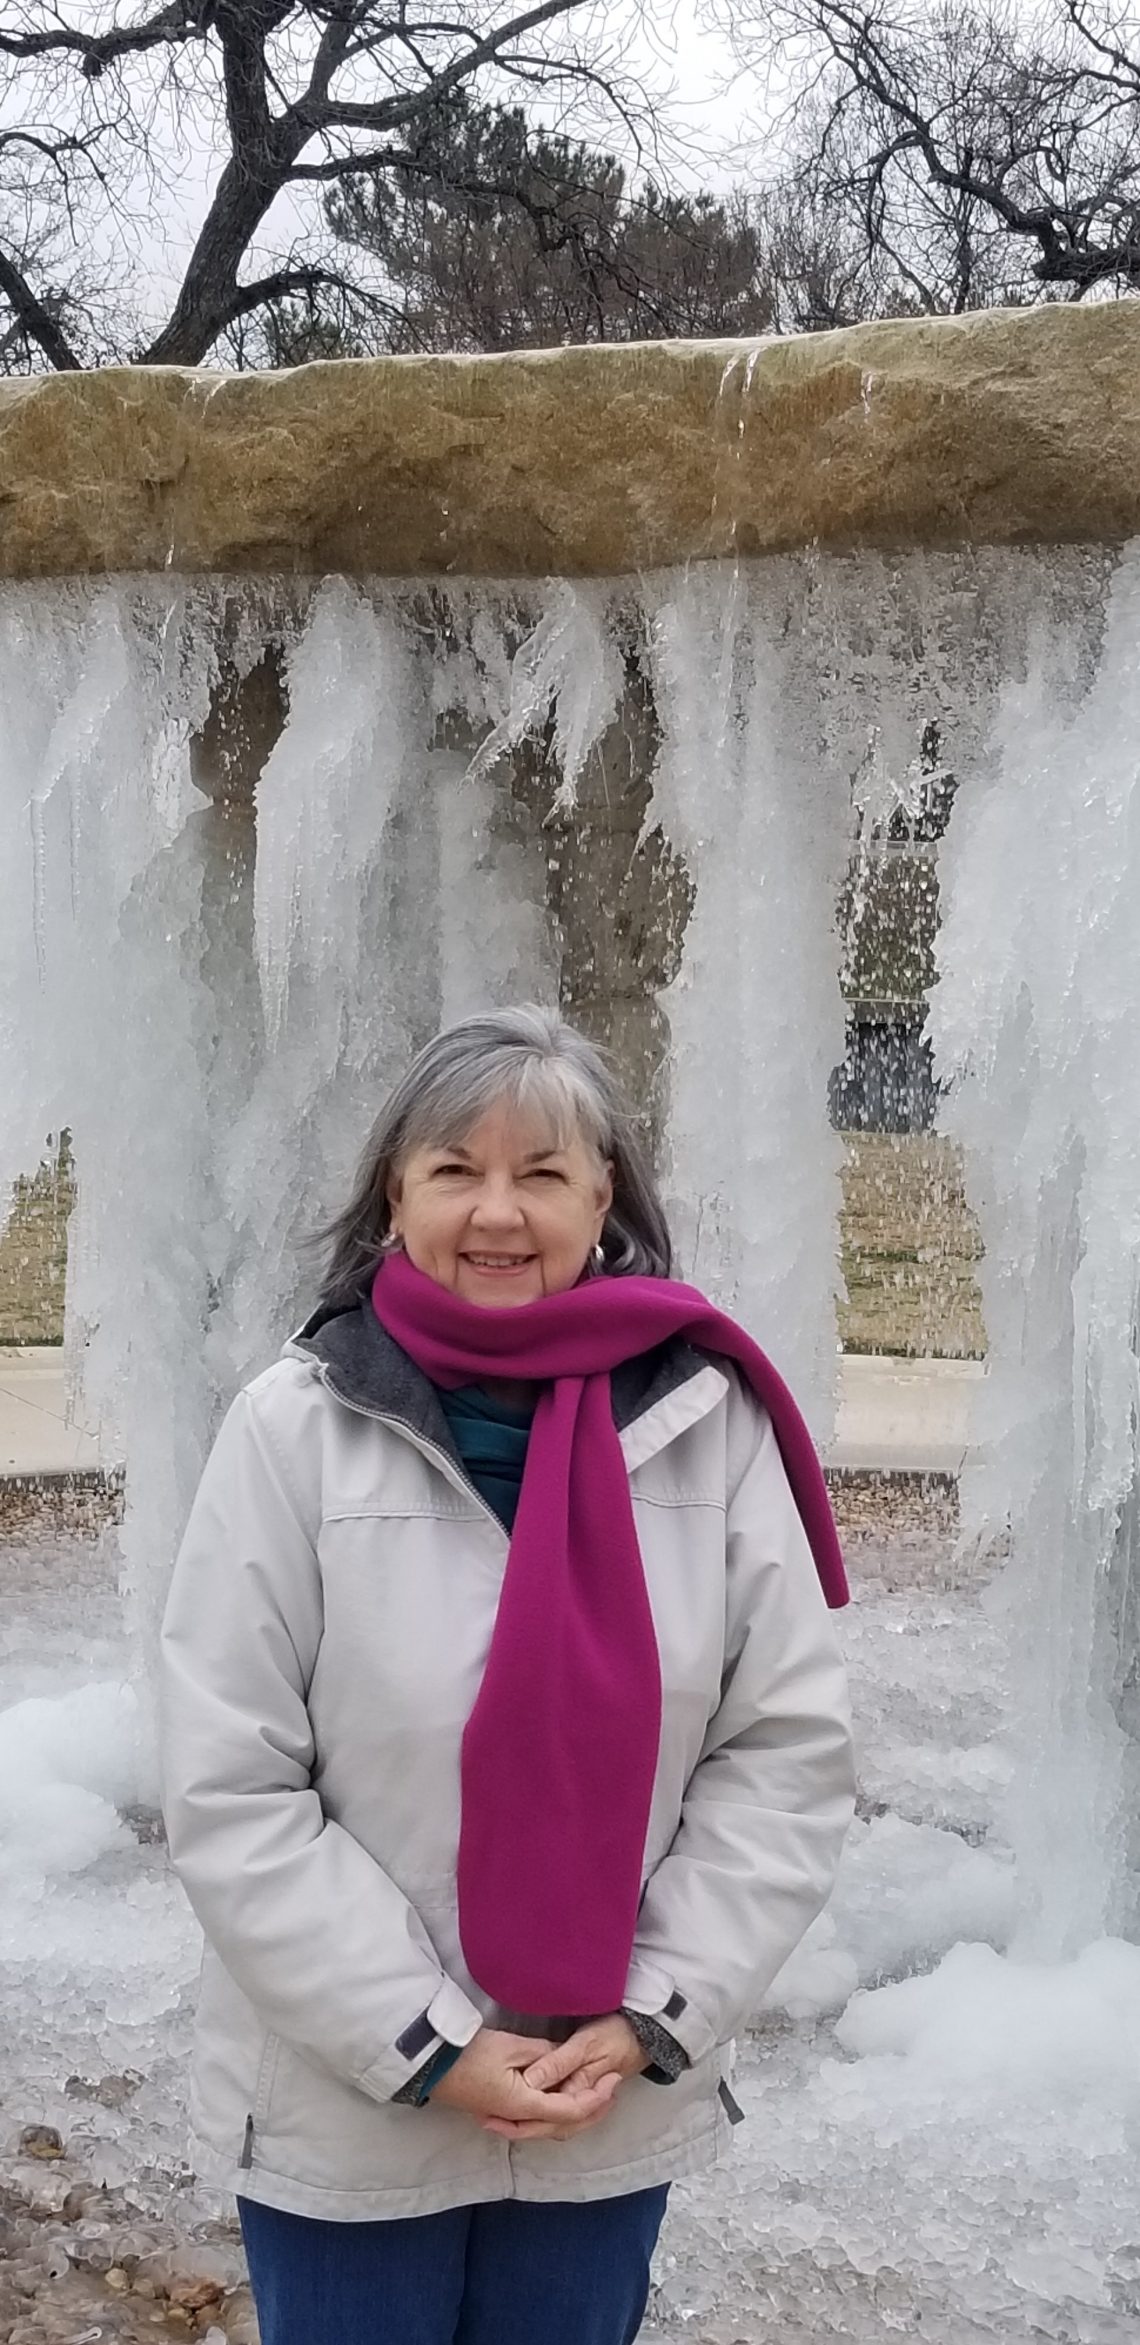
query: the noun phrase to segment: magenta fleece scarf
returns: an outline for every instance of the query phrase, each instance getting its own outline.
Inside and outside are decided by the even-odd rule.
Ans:
[[[451,1389],[486,1376],[543,1381],[483,1680],[463,1736],[457,1889],[461,1944],[470,1975],[491,1998],[517,2012],[575,2017],[613,2012],[625,1999],[662,1721],[659,1657],[621,1443],[611,1412],[610,1370],[678,1335],[736,1364],[769,1415],[828,1605],[846,1604],[847,1583],[823,1474],[803,1418],[777,1371],[743,1330],[685,1283],[640,1276],[591,1279],[566,1292],[515,1307],[483,1307],[458,1298],[396,1253],[383,1260],[371,1292],[379,1322],[434,1384]]]

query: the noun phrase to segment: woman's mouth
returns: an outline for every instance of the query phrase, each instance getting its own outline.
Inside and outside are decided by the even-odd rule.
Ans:
[[[513,1256],[466,1253],[462,1259],[470,1266],[479,1271],[501,1275],[517,1274],[531,1265],[535,1258],[531,1255]]]

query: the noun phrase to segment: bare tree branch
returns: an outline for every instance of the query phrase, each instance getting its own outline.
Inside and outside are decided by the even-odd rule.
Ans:
[[[1140,26],[1115,11],[1113,0],[1047,0],[1047,15],[1025,20],[1007,0],[947,0],[935,15],[915,0],[775,0],[775,8],[734,10],[736,38],[745,55],[768,57],[791,36],[799,46],[798,121],[793,132],[792,184],[813,180],[832,215],[860,219],[868,254],[887,262],[893,283],[952,310],[1059,289],[1078,299],[1096,286],[1140,287]]]
[[[40,347],[52,367],[60,371],[78,370],[82,363],[54,318],[13,259],[0,249],[0,294],[8,301],[13,317],[21,331]]]
[[[178,44],[205,31],[213,0],[173,0],[153,18],[133,27],[113,28],[102,34],[90,34],[62,26],[49,31],[12,34],[0,29],[0,53],[15,58],[37,58],[65,52],[78,58],[87,77],[95,81],[112,62],[129,55],[139,55],[157,46]]]

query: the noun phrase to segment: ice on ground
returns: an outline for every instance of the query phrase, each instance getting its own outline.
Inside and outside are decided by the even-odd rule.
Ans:
[[[870,1821],[856,1820],[849,1837],[832,1901],[769,1989],[764,2008],[806,2011],[806,1965],[838,1943],[854,1970],[851,1986],[889,1980],[934,1963],[963,1936],[1005,1947],[1017,1918],[1013,1871],[1008,1851],[997,1853],[967,1845],[956,1834],[914,1824],[890,1813]],[[836,2008],[830,2000],[820,2010]]]
[[[155,1833],[157,1789],[147,1707],[139,1702],[108,1541],[75,1540],[0,1544],[0,2006],[5,2016],[0,2068],[0,2167],[26,2124],[54,2124],[99,2181],[130,2183],[158,2206],[183,2189],[186,2147],[185,2064],[192,1996],[200,1955],[199,1932]]]
[[[54,1699],[33,1695],[0,1713],[0,1889],[10,1919],[13,1893],[21,1885],[81,1871],[103,1853],[126,1847],[129,1836],[118,1810],[144,1802],[144,1775],[151,1804],[156,1798],[152,1768],[143,1768],[141,1711],[133,1686],[112,1681],[86,1685]]]
[[[1140,2085],[1140,1949],[1126,1942],[1103,1940],[1090,1945],[1068,1964],[1031,1963],[1004,1957],[985,1944],[956,1944],[934,1971],[853,1996],[835,2030],[839,2045],[862,2060],[890,2058],[910,2063],[910,2080],[951,2092],[956,2100],[969,2101],[977,2090],[1014,2087],[1035,2093],[1050,2107],[1063,2094],[1069,2106],[1105,2095],[1134,2097]]]

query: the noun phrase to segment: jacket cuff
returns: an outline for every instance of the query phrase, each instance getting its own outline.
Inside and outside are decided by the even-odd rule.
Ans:
[[[623,2008],[632,2023],[638,2013],[662,2022],[679,2045],[690,2063],[696,2063],[713,2049],[718,2039],[713,2025],[677,1987],[673,1979],[655,1963],[640,1956],[635,1949],[629,1969]]]
[[[443,2042],[406,2083],[392,2097],[394,2105],[425,2106],[434,2088],[457,2062],[464,2047]]]
[[[430,2003],[405,2027],[392,2048],[380,2056],[356,2081],[358,2088],[376,2100],[404,2099],[404,2088],[421,2077],[425,2067],[445,2045],[461,2051],[483,2025],[482,2015],[456,1983],[444,1977]]]
[[[658,2018],[623,2008],[623,2015],[632,2027],[640,2045],[650,2056],[650,2063],[642,2073],[648,2081],[660,2084],[673,2083],[690,2066],[688,2055],[667,2027]]]

